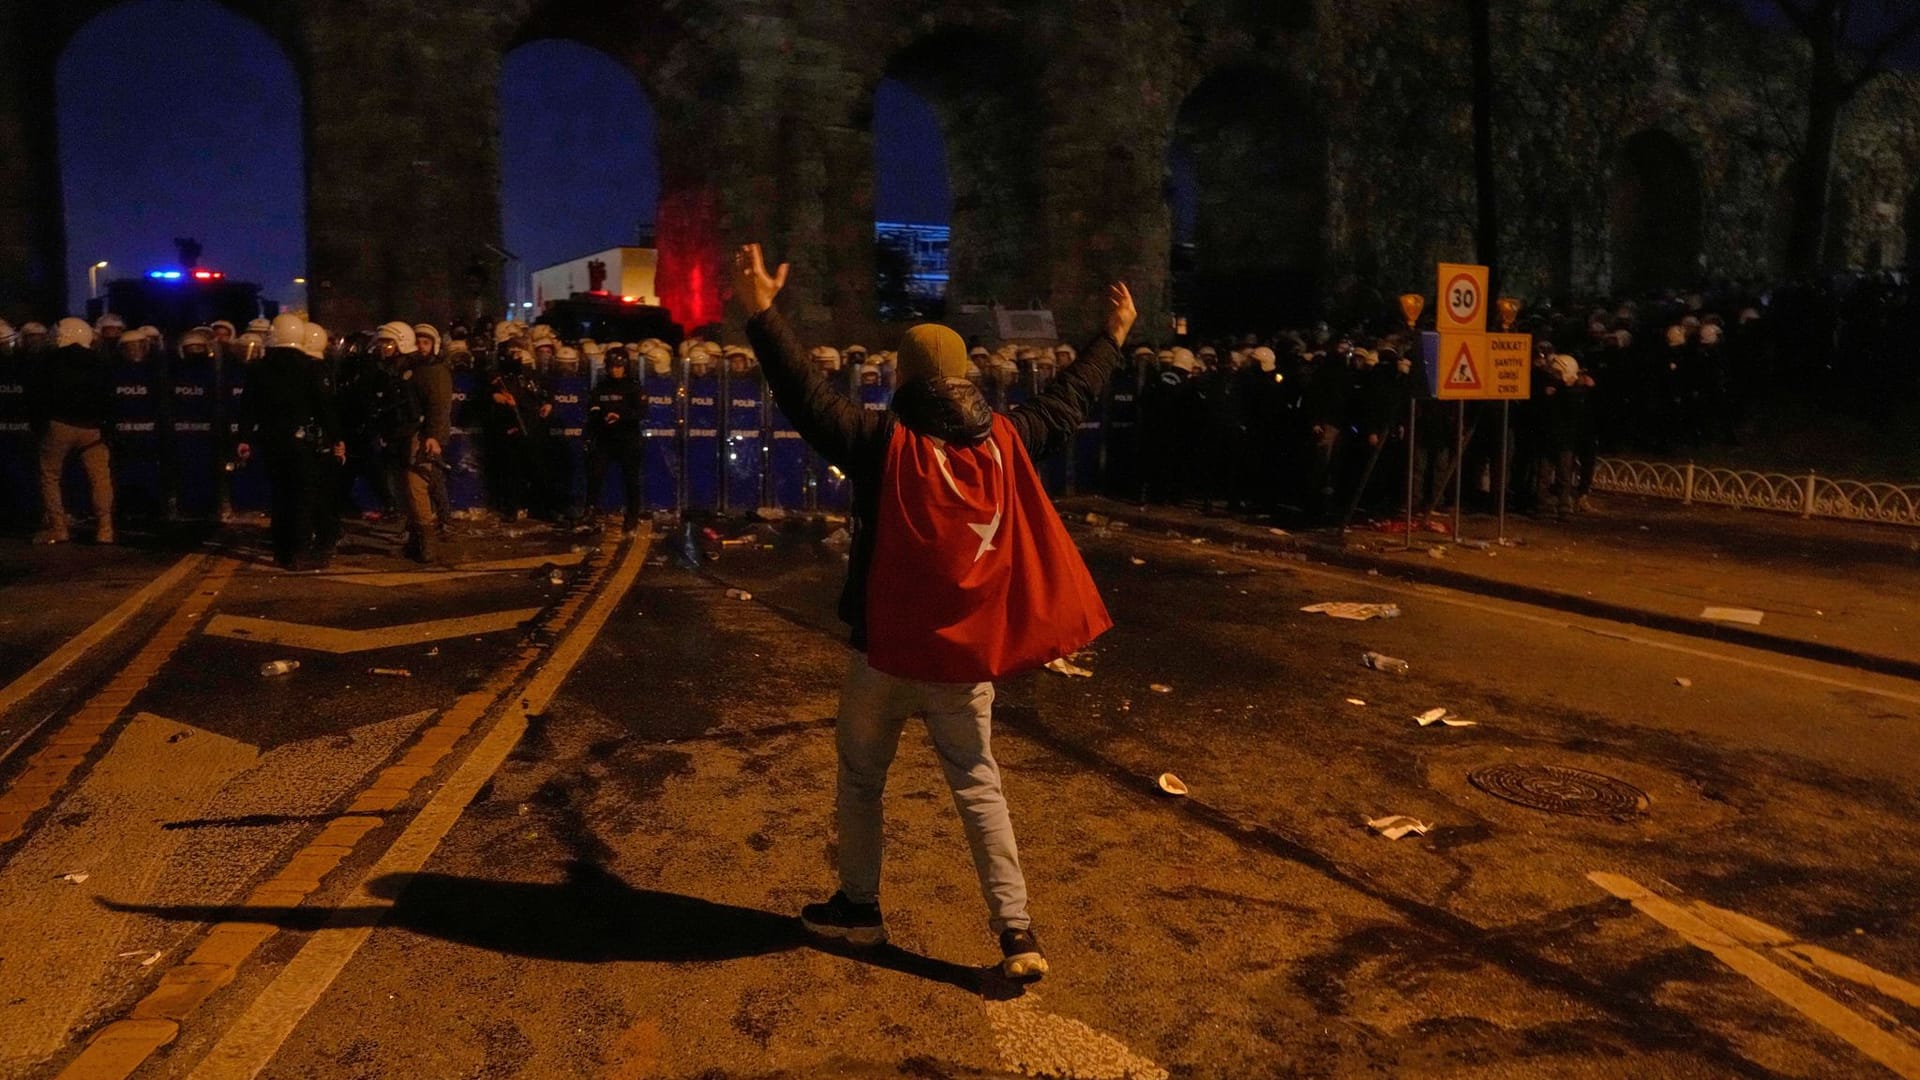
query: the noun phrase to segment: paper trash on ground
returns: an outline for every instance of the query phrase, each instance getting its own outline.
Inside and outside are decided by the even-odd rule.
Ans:
[[[1702,612],[1700,618],[1711,621],[1727,622],[1755,626],[1761,625],[1765,612],[1753,609],[1718,607],[1707,607]]]
[[[1391,840],[1396,840],[1410,834],[1425,836],[1433,826],[1406,815],[1390,815],[1376,819],[1371,819],[1366,822],[1367,826]]]
[[[1400,617],[1401,611],[1395,603],[1323,602],[1303,607],[1299,610],[1308,613],[1322,613],[1337,619],[1363,621],[1375,618],[1391,619]]]
[[[1061,657],[1049,662],[1044,666],[1046,670],[1063,676],[1089,678],[1094,674],[1091,670],[1075,665],[1069,658]]]
[[[1462,719],[1443,707],[1434,707],[1414,717],[1417,723],[1423,728],[1439,723],[1449,727],[1473,726],[1478,722]]]

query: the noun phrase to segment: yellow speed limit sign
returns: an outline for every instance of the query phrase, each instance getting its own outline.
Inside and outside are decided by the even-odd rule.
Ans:
[[[1485,333],[1486,319],[1489,272],[1487,266],[1441,263],[1438,267],[1438,281],[1436,320],[1437,329],[1443,332]]]

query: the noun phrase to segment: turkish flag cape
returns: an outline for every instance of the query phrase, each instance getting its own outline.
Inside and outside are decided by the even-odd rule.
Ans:
[[[971,447],[955,446],[895,424],[882,477],[873,557],[867,585],[868,663],[882,673],[924,681],[972,684],[1031,669],[1079,650],[1113,625],[1084,563],[1045,492],[1022,442],[1004,416],[995,417],[990,437]]]

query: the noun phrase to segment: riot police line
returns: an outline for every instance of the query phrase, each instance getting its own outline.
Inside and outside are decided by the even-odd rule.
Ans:
[[[172,350],[151,327],[87,342],[105,368],[111,403],[99,435],[111,458],[112,507],[101,521],[224,519],[268,510],[273,504],[268,468],[259,455],[244,454],[250,375],[257,377],[268,350],[265,329],[225,326],[188,330]],[[638,509],[647,513],[846,512],[852,499],[847,479],[810,451],[771,399],[749,352],[692,342],[663,365],[655,348],[644,366],[634,357],[641,410],[637,427]],[[604,349],[583,366],[572,347],[527,349],[524,340],[470,351],[457,339],[451,375],[451,423],[446,443],[425,467],[436,472],[436,512],[462,518],[490,511],[527,516],[500,492],[504,432],[496,395],[515,355],[524,361],[514,376],[549,409],[538,432],[520,432],[542,443],[528,480],[545,500],[536,515],[564,519],[622,507],[618,486],[601,489],[592,506],[585,506],[595,436],[590,430],[590,398],[605,377]],[[61,360],[53,342],[0,334],[0,524],[21,531],[45,522],[37,465],[48,426],[32,391]],[[344,418],[346,513],[399,513],[401,493],[385,490],[379,471],[366,469],[368,416],[354,416],[354,390],[376,366],[373,334],[330,339],[311,359]],[[1044,473],[1048,488],[1056,494],[1100,490],[1111,468],[1134,459],[1136,380],[1121,387]],[[981,381],[995,407],[1013,408],[1042,389],[1053,368],[1023,359],[1019,365],[986,363]],[[892,382],[881,365],[854,362],[835,372],[833,385],[867,409],[886,410]],[[61,485],[66,506],[86,506],[90,502],[79,463],[65,462]],[[417,326],[422,347],[437,332]],[[553,354],[575,353],[571,365]]]

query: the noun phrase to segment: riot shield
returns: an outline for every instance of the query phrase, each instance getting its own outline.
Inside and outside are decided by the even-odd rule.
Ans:
[[[164,516],[167,508],[163,477],[160,424],[163,412],[162,401],[167,388],[159,362],[150,359],[134,363],[121,360],[113,369],[114,411],[110,444],[116,513],[121,516],[156,518]]]
[[[715,510],[720,508],[721,466],[722,441],[720,437],[722,389],[720,377],[711,372],[698,378],[692,374],[690,365],[685,365],[687,376],[684,449],[685,507],[694,510]]]
[[[680,414],[681,390],[678,379],[671,375],[657,375],[650,372],[641,380],[647,407],[642,420],[642,456],[644,505],[651,510],[678,511],[680,504],[681,419]]]

